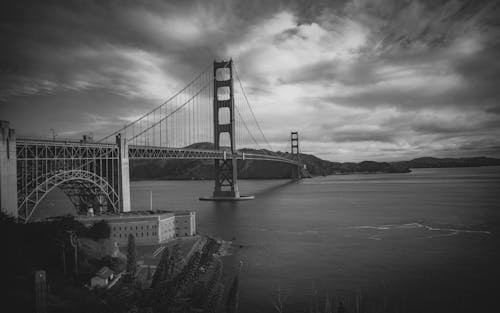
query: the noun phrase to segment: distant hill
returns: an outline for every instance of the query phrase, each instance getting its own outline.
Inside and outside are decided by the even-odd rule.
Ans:
[[[337,174],[370,173],[408,173],[413,168],[436,168],[489,166],[500,165],[500,159],[484,157],[460,158],[443,158],[423,157],[407,161],[391,162],[385,162],[365,161],[357,163],[353,162],[335,162],[324,160],[310,154],[300,154],[301,162],[307,166],[302,171],[302,176],[307,177]],[[213,160],[179,160],[169,159],[167,160],[135,160],[131,162],[131,179],[136,180],[149,179],[172,180],[196,180],[213,179]],[[283,163],[264,161],[246,160],[238,162],[238,177],[245,179],[268,179],[291,178],[292,165]],[[213,150],[213,143],[201,142],[192,145],[186,148]],[[240,149],[243,153],[277,154],[268,150]],[[291,154],[287,152],[276,153],[286,158],[292,158]]]
[[[213,161],[209,160],[179,160],[170,159],[166,160],[135,160],[131,162],[131,179],[135,180],[148,179],[175,180],[194,180],[213,179]],[[385,162],[380,162],[366,161],[358,163],[342,163],[323,160],[313,155],[307,154],[300,154],[301,162],[306,165],[306,169],[302,169],[302,177],[336,174],[367,173],[405,173],[410,172],[409,168],[399,164],[393,164]],[[245,179],[267,179],[290,178],[292,171],[292,166],[288,164],[276,162],[249,160],[238,162],[238,177]],[[213,144],[204,142],[191,145],[187,148],[200,149],[213,149]],[[250,153],[271,154],[275,154],[267,150],[241,149],[242,152]],[[291,154],[287,152],[278,152],[278,154],[286,158],[292,158]]]
[[[351,162],[334,162],[321,159],[313,155],[305,154],[300,154],[301,160],[306,165],[308,170],[313,176],[337,174],[369,173],[406,173],[411,172],[409,168],[403,165],[393,164],[386,162],[365,161],[357,163]],[[285,155],[289,155],[287,152]]]
[[[500,159],[484,157],[455,158],[440,158],[426,157],[422,157],[407,161],[393,162],[392,165],[413,168],[439,168],[462,167],[467,167],[490,166],[496,166],[500,165]]]
[[[135,160],[131,162],[131,179],[135,179],[139,180],[144,179],[181,180],[195,180],[214,179],[213,160],[182,160],[168,159],[166,160]],[[287,178],[291,178],[291,165],[282,163],[274,162],[250,160],[247,160],[238,162],[238,177],[245,179],[264,179]],[[213,143],[196,143],[186,148],[201,149],[213,149]],[[249,153],[272,154],[269,150],[242,149],[241,151]],[[304,170],[303,176],[311,176],[308,172]]]

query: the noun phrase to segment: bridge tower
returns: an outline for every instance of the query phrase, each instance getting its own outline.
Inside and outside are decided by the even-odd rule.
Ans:
[[[17,203],[17,170],[16,139],[14,129],[11,129],[8,121],[0,121],[0,209],[5,213],[16,218],[18,216]]]
[[[291,154],[293,159],[294,157],[296,161],[300,164],[299,142],[299,138],[298,133],[296,130],[295,132],[291,132]],[[292,168],[292,177],[295,179],[300,179],[301,177],[301,167],[302,166],[298,165],[297,166]]]
[[[229,135],[229,151],[225,150],[231,157],[214,160],[214,173],[215,185],[212,197],[203,197],[199,200],[226,201],[233,201],[253,199],[253,196],[244,196],[240,195],[237,183],[237,160],[234,156],[237,154],[235,140],[235,121],[234,94],[232,60],[219,62],[214,61],[213,70],[214,87],[213,100],[214,136],[214,150],[221,150],[226,147],[221,147],[221,136],[225,135]],[[224,98],[227,94],[229,98]]]

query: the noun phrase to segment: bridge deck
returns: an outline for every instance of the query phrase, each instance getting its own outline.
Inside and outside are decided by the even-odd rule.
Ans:
[[[64,140],[50,140],[26,138],[18,138],[16,141],[18,159],[35,159],[39,160],[48,159],[81,159],[118,158],[118,145],[114,144],[104,143],[85,142]],[[207,150],[197,149],[128,145],[129,159],[230,159],[271,161],[299,165],[296,161],[275,155],[241,152],[233,153],[221,150]]]

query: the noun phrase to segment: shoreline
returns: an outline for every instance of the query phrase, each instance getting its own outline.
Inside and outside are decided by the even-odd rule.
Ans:
[[[465,166],[431,167],[410,167],[410,171],[394,172],[385,172],[381,171],[373,172],[356,172],[336,173],[332,173],[325,175],[312,175],[308,177],[302,177],[303,179],[319,177],[323,177],[339,175],[348,175],[361,174],[365,175],[376,174],[408,174],[414,172],[411,170],[420,169],[450,169],[469,168],[492,167],[497,167],[500,165],[473,165],[471,166]],[[130,180],[131,182],[146,181],[213,181],[213,178],[131,178]],[[294,178],[237,178],[240,180],[290,180]]]

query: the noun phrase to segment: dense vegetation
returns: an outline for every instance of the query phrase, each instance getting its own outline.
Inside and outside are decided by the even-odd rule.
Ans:
[[[73,233],[75,238],[88,238],[101,241],[109,237],[110,230],[107,222],[98,222],[88,228],[70,216],[48,221],[27,224],[19,223],[13,218],[1,213],[0,218],[0,236],[3,249],[2,265],[3,273],[1,283],[1,289],[10,291],[3,306],[5,308],[12,308],[14,312],[34,312],[34,272],[38,270],[45,270],[47,274],[49,312],[86,312],[90,310],[76,308],[81,307],[87,307],[93,303],[92,294],[82,286],[104,265],[120,272],[124,266],[122,260],[108,256],[100,259],[94,259],[89,257],[79,249],[77,253],[77,272],[75,268],[75,250],[71,243],[70,237]]]
[[[48,221],[25,224],[20,223],[2,213],[0,217],[0,234],[5,255],[2,259],[2,268],[6,269],[1,282],[2,289],[10,291],[3,308],[11,308],[13,312],[34,312],[34,273],[38,270],[45,270],[47,274],[47,312],[146,312],[150,313],[189,312],[193,310],[201,312],[237,312],[238,298],[238,285],[233,283],[228,296],[224,298],[224,286],[222,282],[222,262],[215,257],[220,245],[210,238],[185,260],[178,245],[165,249],[153,277],[149,266],[146,275],[139,275],[136,261],[135,242],[133,237],[129,238],[127,249],[128,261],[108,256],[97,259],[90,256],[80,244],[75,251],[71,238],[78,240],[91,240],[97,243],[105,241],[110,232],[109,227],[106,222],[97,222],[89,228],[69,216]],[[113,288],[89,290],[86,286],[93,275],[103,266],[108,266],[116,273],[123,273],[125,279],[120,279]]]
[[[172,250],[165,249],[152,281],[150,302],[152,312],[221,312],[225,310],[227,312],[237,312],[238,285],[234,286],[229,290],[228,296],[224,300],[224,286],[222,282],[222,270],[223,266],[220,259],[213,256],[219,248],[219,244],[213,240],[210,240],[188,260],[186,265],[180,261],[178,253],[179,249],[176,245]]]
[[[226,297],[224,295],[224,286],[222,282],[222,262],[214,256],[219,248],[219,244],[213,240],[210,240],[186,260],[182,258],[178,244],[164,250],[157,268],[149,284],[145,288],[137,277],[121,281],[119,285],[105,291],[98,291],[97,295],[103,305],[100,309],[106,312],[146,312],[150,313],[189,312],[227,312],[236,313],[238,304],[238,284],[233,283]]]

